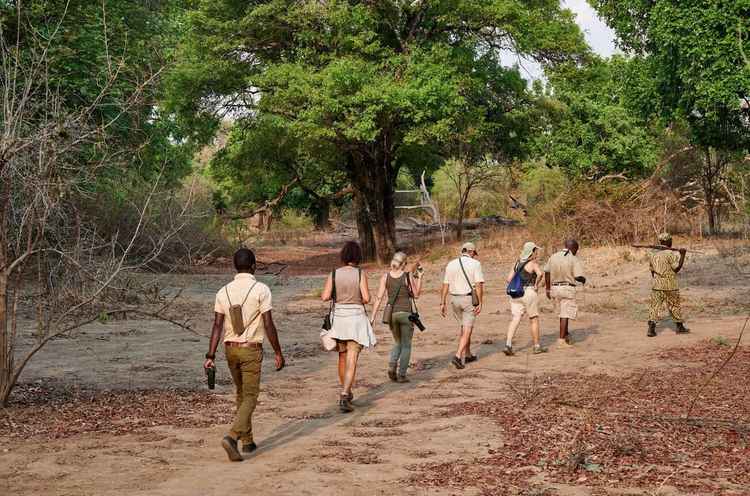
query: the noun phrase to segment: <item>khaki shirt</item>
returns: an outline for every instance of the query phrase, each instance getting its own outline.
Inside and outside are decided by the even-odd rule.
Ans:
[[[224,342],[251,342],[262,343],[265,331],[261,314],[268,312],[272,309],[272,298],[270,289],[265,284],[258,282],[252,274],[240,273],[235,276],[234,280],[219,290],[216,295],[214,312],[224,314]],[[242,335],[236,335],[233,330],[229,311],[231,305],[239,305],[243,303],[242,310],[243,318],[246,328]]]
[[[653,290],[679,290],[675,271],[679,264],[680,257],[677,252],[666,250],[653,251],[649,256],[650,262],[650,270],[654,273],[653,282]]]
[[[572,285],[576,285],[575,277],[584,277],[583,267],[579,259],[568,250],[562,250],[552,255],[547,262],[543,269],[545,273],[550,273],[551,283],[567,283]]]
[[[466,255],[463,255],[459,258],[455,259],[448,263],[445,270],[444,283],[449,285],[449,293],[453,295],[468,295],[477,284],[485,282],[482,270],[481,263],[477,260]],[[459,260],[463,263],[463,268],[466,273],[464,277]],[[467,284],[467,276],[472,285]]]

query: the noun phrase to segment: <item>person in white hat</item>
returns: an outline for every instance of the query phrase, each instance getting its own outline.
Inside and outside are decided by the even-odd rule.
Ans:
[[[481,313],[483,298],[484,278],[480,261],[477,259],[478,253],[474,243],[468,242],[463,244],[460,256],[447,264],[441,292],[441,315],[446,318],[447,310],[447,295],[451,295],[451,306],[455,317],[459,324],[459,341],[457,351],[451,362],[457,369],[463,369],[466,363],[477,360],[476,356],[471,354],[471,338],[476,318]]]
[[[504,352],[508,356],[514,356],[512,340],[525,312],[530,320],[534,354],[544,353],[548,350],[540,345],[540,332],[538,298],[538,290],[544,283],[544,273],[537,262],[539,246],[532,242],[525,242],[522,251],[512,270],[508,273],[507,280],[509,284],[518,273],[523,289],[523,296],[515,298],[509,296],[512,319],[508,327]]]

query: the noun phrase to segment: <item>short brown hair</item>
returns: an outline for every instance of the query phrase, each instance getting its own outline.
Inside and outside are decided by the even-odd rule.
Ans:
[[[362,251],[360,245],[355,241],[349,241],[344,244],[340,254],[341,262],[345,264],[349,264],[358,265],[362,262]]]

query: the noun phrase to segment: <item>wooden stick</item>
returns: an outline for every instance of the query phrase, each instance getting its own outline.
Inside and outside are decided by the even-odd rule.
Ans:
[[[645,248],[658,250],[677,251],[681,250],[678,248],[667,247],[662,245],[647,245],[633,244],[632,247],[637,248]],[[699,254],[703,254],[703,252],[696,251],[692,250],[686,250],[686,253]]]

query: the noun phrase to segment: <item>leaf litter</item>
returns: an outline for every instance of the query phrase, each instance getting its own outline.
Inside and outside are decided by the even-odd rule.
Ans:
[[[730,354],[728,348],[709,341],[691,346],[667,350],[654,355],[665,361],[664,367],[643,370],[624,376],[572,374],[561,374],[535,379],[514,378],[516,389],[524,389],[524,402],[512,393],[488,400],[448,404],[439,415],[450,417],[473,415],[488,418],[496,424],[503,441],[502,448],[488,451],[488,456],[437,463],[426,463],[410,467],[415,473],[409,481],[416,486],[463,489],[474,486],[484,494],[497,494],[498,488],[508,494],[519,494],[539,481],[586,486],[596,491],[612,488],[658,488],[668,485],[693,494],[727,494],[725,490],[746,491],[750,485],[750,382],[747,375],[750,368],[750,347],[741,347],[733,358],[711,382],[705,385],[706,379]],[[688,419],[685,415],[695,397],[697,401]]]

